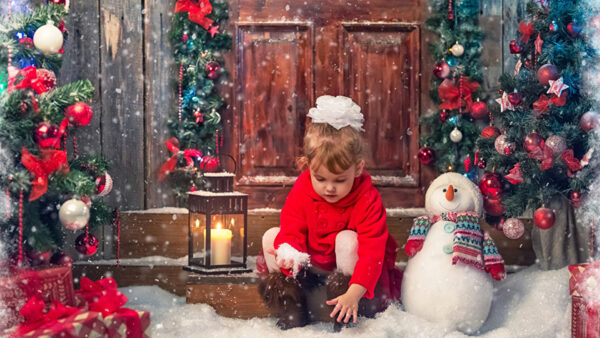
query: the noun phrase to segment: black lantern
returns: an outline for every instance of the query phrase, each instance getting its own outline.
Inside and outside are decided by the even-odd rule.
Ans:
[[[188,229],[188,239],[189,251],[188,266],[184,267],[185,270],[203,274],[224,274],[250,272],[251,270],[246,268],[247,255],[246,244],[248,195],[233,191],[233,181],[234,175],[229,173],[204,173],[205,189],[188,193],[189,222]]]

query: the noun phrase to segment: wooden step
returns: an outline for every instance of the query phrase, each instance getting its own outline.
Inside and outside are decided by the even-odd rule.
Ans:
[[[183,213],[126,212],[122,215],[121,246],[121,258],[136,258],[156,255],[175,258],[182,257],[188,255],[187,229],[188,215]],[[492,228],[486,224],[482,224],[482,228],[490,233],[504,259],[506,264],[524,266],[534,264],[535,258],[529,234],[532,226],[531,221],[525,221],[526,233],[521,239],[511,240],[505,237],[503,233]],[[279,213],[248,214],[247,248],[248,256],[256,256],[260,252],[263,233],[270,228],[279,225]],[[389,231],[402,249],[407,239],[412,225],[412,217],[394,216],[388,216],[387,219]],[[398,253],[397,261],[406,262],[408,258],[401,249]]]

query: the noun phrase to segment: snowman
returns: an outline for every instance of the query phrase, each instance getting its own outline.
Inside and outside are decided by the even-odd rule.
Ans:
[[[407,312],[417,315],[430,321],[440,323],[451,330],[458,330],[468,333],[474,333],[483,325],[490,311],[493,295],[492,278],[499,280],[504,279],[504,263],[489,235],[481,230],[478,222],[482,215],[482,197],[477,186],[461,174],[455,173],[445,173],[436,178],[427,189],[425,207],[429,215],[415,218],[405,249],[406,253],[410,257],[404,273],[401,298]]]

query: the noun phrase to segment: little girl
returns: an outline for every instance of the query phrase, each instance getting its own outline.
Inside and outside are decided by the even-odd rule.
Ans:
[[[385,309],[390,302],[399,299],[400,294],[401,272],[395,268],[397,245],[394,239],[388,234],[385,209],[368,173],[364,170],[363,141],[359,133],[362,129],[363,116],[358,105],[349,98],[341,96],[320,96],[316,102],[318,107],[310,109],[308,116],[312,118],[304,139],[304,156],[299,159],[299,166],[306,170],[299,176],[289,194],[281,213],[280,228],[271,228],[263,235],[263,250],[269,274],[262,279],[259,289],[265,302],[279,317],[278,326],[284,329],[306,325],[311,321],[321,319],[314,314],[327,305],[329,317],[334,318],[334,330],[339,331],[342,323],[347,323],[352,319],[355,324],[358,315],[371,316]],[[327,299],[316,300],[318,293],[314,290],[325,285]],[[308,307],[316,301],[318,305],[316,310]]]

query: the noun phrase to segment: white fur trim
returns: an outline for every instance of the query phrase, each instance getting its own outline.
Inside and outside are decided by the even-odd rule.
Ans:
[[[326,123],[339,130],[344,127],[349,126],[358,131],[364,131],[363,126],[364,117],[361,112],[361,108],[349,98],[344,96],[337,96],[324,95],[316,99],[316,107],[310,109],[308,115],[312,120],[313,123]]]
[[[475,202],[475,210],[480,217],[484,216],[483,215],[483,198],[479,189],[474,183],[464,176],[458,173],[453,172],[449,172],[441,175],[436,178],[430,185],[426,193],[425,200],[425,210],[431,210],[431,195],[436,188],[443,186],[453,185],[462,187],[468,190],[472,196],[472,197]]]
[[[293,260],[293,265],[292,272],[293,276],[297,275],[299,271],[301,266],[307,265],[310,261],[310,255],[299,251],[287,243],[282,243],[276,251],[278,259]]]

